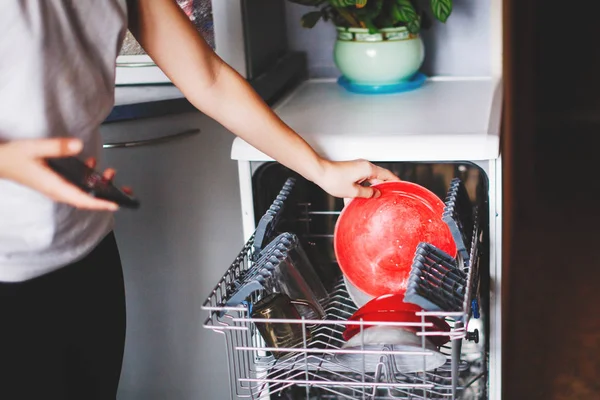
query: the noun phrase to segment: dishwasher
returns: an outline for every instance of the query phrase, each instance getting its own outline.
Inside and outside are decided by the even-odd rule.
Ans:
[[[332,197],[317,186],[258,152],[238,138],[231,153],[239,167],[244,233],[248,240],[201,307],[206,314],[204,327],[224,337],[223,357],[227,359],[231,399],[500,399],[501,374],[500,300],[501,264],[501,206],[499,141],[493,141],[499,119],[499,81],[475,80],[430,81],[420,92],[370,100],[367,108],[362,103],[360,115],[377,134],[353,135],[352,128],[364,122],[352,118],[352,107],[365,99],[342,91],[334,82],[310,81],[302,85],[275,107],[282,119],[292,126],[315,148],[332,159],[365,158],[392,171],[402,180],[416,183],[428,189],[445,203],[443,220],[448,224],[458,249],[456,258],[450,257],[427,243],[421,243],[415,251],[411,277],[419,259],[444,265],[462,279],[461,289],[452,293],[454,306],[441,307],[434,294],[419,293],[417,304],[422,308],[411,321],[352,320],[351,316],[367,301],[345,279],[337,263],[333,243],[336,222],[344,206],[343,200]],[[381,107],[408,106],[428,96],[456,97],[453,113],[467,115],[477,112],[486,114],[467,127],[461,119],[456,125],[462,130],[482,128],[481,133],[469,139],[488,145],[464,150],[465,134],[452,132],[452,124],[440,125],[447,133],[424,128],[419,137],[408,120],[389,131],[389,121],[381,120]],[[349,138],[335,139],[333,131],[312,132],[314,118],[327,107],[351,109],[346,126]],[[375,327],[397,327],[415,332],[417,340],[411,348],[389,345],[367,346],[366,339]],[[434,108],[404,110],[422,126],[429,126]],[[293,297],[303,299],[293,313],[283,311]],[[287,287],[285,281],[296,274],[305,286]],[[290,294],[278,310],[273,304],[280,293]],[[368,150],[372,141],[388,143],[387,149]],[[318,289],[308,290],[314,277],[318,277]],[[297,274],[308,263],[311,275]],[[355,333],[349,340],[344,334],[352,325]],[[433,322],[443,320],[444,330]],[[400,133],[411,130],[409,137]]]

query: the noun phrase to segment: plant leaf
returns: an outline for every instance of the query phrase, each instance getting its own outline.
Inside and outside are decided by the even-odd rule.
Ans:
[[[452,11],[453,5],[453,0],[431,0],[431,5],[432,11],[435,17],[440,21],[444,23],[446,22]]]
[[[419,18],[415,20],[408,23],[407,24],[408,31],[415,34],[420,32],[421,26],[421,22],[420,18]]]
[[[371,18],[367,17],[368,18],[364,18],[362,21],[367,29],[368,29],[370,34],[374,34],[378,32],[379,31],[377,27],[374,23]]]
[[[397,12],[396,17],[399,21],[403,22],[408,23],[418,20],[418,15],[413,5],[410,0],[396,0],[396,6]]]
[[[335,7],[345,7],[356,6],[360,8],[367,4],[367,0],[329,0],[330,4]],[[359,5],[359,4],[359,3],[363,5]]]
[[[319,11],[314,11],[303,15],[301,19],[301,23],[304,28],[308,28],[309,29],[314,27],[322,17],[324,15]]]
[[[406,18],[404,14],[400,12],[400,9],[398,5],[394,3],[394,4],[391,5],[390,10],[390,15],[392,19],[394,25],[399,22],[406,22],[405,20]]]

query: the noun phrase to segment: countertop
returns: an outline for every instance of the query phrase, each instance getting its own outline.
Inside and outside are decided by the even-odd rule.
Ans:
[[[501,80],[493,78],[466,78],[432,77],[420,88],[410,92],[386,95],[366,95],[350,93],[332,80],[308,80],[273,107],[280,117],[322,155],[333,160],[341,160],[361,158],[377,161],[399,160],[414,161],[439,160],[443,161],[496,159],[499,155],[500,145],[499,139],[502,99]],[[232,159],[251,161],[271,161],[268,157],[238,137],[233,144]]]

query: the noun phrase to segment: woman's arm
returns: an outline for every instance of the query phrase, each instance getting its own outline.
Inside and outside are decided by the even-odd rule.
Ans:
[[[261,151],[315,183],[334,196],[343,197],[372,197],[375,192],[358,184],[366,180],[392,180],[397,179],[392,173],[365,161],[331,162],[323,159],[298,135],[282,121],[273,112],[242,77],[215,54],[202,38],[174,0],[132,0],[130,12],[130,30],[149,55],[194,106]]]

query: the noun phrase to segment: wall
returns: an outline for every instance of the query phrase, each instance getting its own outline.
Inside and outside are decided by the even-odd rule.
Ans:
[[[443,24],[436,21],[433,27],[423,35],[426,48],[426,59],[422,71],[429,75],[478,76],[486,76],[491,73],[490,58],[490,35],[489,31],[490,15],[490,2],[474,0],[454,0],[454,10],[447,23]],[[321,21],[315,28],[308,30],[300,26],[300,17],[310,8],[291,3],[286,0],[287,5],[286,14],[288,29],[289,46],[293,50],[307,52],[309,60],[309,70],[312,77],[338,77],[339,73],[335,66],[332,55],[335,37],[335,30],[332,25]]]

